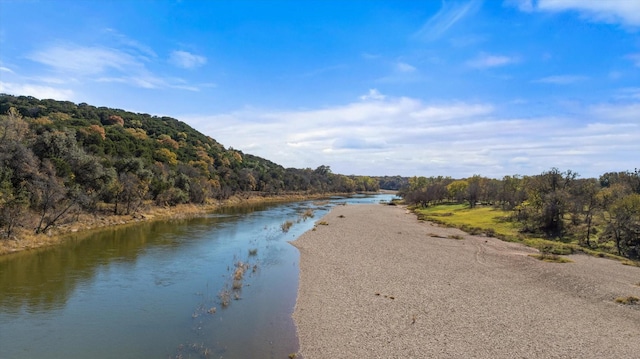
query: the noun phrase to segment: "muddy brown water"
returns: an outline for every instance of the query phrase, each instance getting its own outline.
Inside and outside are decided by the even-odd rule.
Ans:
[[[333,198],[325,202],[312,201],[225,209],[201,218],[178,221],[147,223],[71,237],[61,246],[0,257],[0,358],[253,358],[285,358],[299,350],[295,326],[291,317],[296,299],[298,280],[298,250],[289,243],[307,230],[335,204],[373,203],[391,200],[392,194],[346,198]],[[244,271],[241,281],[234,283],[233,276],[239,265]],[[295,222],[288,232],[283,232],[281,225],[286,221]],[[304,220],[301,215],[308,209],[313,209],[314,217]]]

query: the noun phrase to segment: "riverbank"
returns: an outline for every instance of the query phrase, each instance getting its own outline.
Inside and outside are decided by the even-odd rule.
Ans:
[[[618,304],[616,298],[640,297],[640,268],[622,265],[618,262],[579,254],[567,256],[574,262],[564,264],[543,262],[528,256],[537,253],[535,249],[489,237],[469,235],[459,230],[417,220],[415,215],[400,206],[353,205],[336,207],[317,223],[325,223],[306,233],[293,243],[300,251],[300,282],[294,315],[300,342],[300,354],[306,359],[334,357],[339,358],[363,357],[382,358],[426,357],[433,358],[551,358],[570,357],[595,358],[634,357],[640,350],[640,306]]]
[[[191,204],[184,204],[168,207],[162,207],[149,204],[145,205],[133,214],[127,215],[114,215],[104,211],[98,214],[80,214],[76,216],[75,220],[55,227],[46,233],[34,234],[32,230],[25,228],[17,228],[13,239],[0,239],[0,256],[23,251],[57,245],[65,240],[65,236],[71,233],[80,233],[103,229],[116,226],[130,225],[145,221],[182,219],[202,216],[221,208],[246,205],[289,202],[324,198],[334,195],[350,195],[342,193],[343,194],[293,194],[269,196],[254,195],[248,194],[234,196],[226,200],[199,205]]]

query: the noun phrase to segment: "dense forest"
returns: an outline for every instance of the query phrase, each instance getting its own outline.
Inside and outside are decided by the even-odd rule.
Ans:
[[[72,220],[77,213],[93,213],[134,214],[145,204],[171,206],[186,203],[202,204],[226,199],[234,195],[257,194],[261,195],[343,193],[379,190],[379,180],[363,176],[347,176],[332,173],[329,166],[302,169],[286,168],[265,159],[228,148],[176,119],[63,101],[41,100],[32,97],[3,95],[0,100],[0,237],[11,238],[16,228],[32,228],[37,233],[41,233],[65,221]]]
[[[447,202],[467,203],[469,207],[482,206],[495,206],[511,214],[505,219],[518,224],[521,232],[559,241],[575,241],[587,248],[605,248],[611,245],[619,255],[636,259],[640,258],[640,170],[604,173],[598,178],[579,178],[578,174],[570,170],[563,172],[555,167],[538,175],[530,176],[506,176],[501,179],[488,178],[477,175],[464,179],[455,179],[448,177],[414,177],[409,179],[409,185],[399,192],[409,204],[422,207]]]

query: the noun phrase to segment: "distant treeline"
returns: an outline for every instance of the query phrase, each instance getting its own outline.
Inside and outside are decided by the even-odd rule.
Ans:
[[[204,135],[183,122],[169,117],[160,117],[85,104],[0,94],[0,235],[9,239],[16,228],[32,228],[37,234],[72,218],[74,214],[110,211],[116,214],[133,214],[144,203],[166,206],[188,203],[202,204],[214,200],[223,200],[237,194],[258,193],[263,195],[337,193],[380,190],[378,180],[364,176],[347,176],[333,173],[328,165],[313,169],[285,168],[268,160],[225,147],[212,138]]]
[[[509,211],[513,214],[507,219],[519,223],[522,232],[559,240],[577,239],[582,246],[589,247],[613,245],[618,254],[632,258],[640,258],[640,170],[606,173],[597,178],[579,178],[578,174],[570,170],[563,172],[556,168],[533,176],[506,176],[501,179],[492,179],[477,175],[466,179],[455,179],[448,177],[410,177],[408,186],[403,188],[399,194],[410,204],[424,207],[445,202],[466,202],[472,208],[478,205],[492,205]]]

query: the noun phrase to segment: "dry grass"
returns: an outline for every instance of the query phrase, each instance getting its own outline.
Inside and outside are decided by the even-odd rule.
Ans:
[[[626,305],[633,305],[638,304],[639,301],[640,303],[640,298],[633,296],[629,296],[625,297],[619,297],[615,299],[615,302],[618,303]]]
[[[307,209],[299,216],[303,219],[301,220],[305,220],[309,218],[313,218],[314,216],[315,215],[313,210],[311,209]]]
[[[241,280],[234,280],[232,285],[232,289],[234,290],[238,290],[242,289],[243,285]]]
[[[229,306],[231,299],[231,295],[230,291],[225,289],[226,290],[221,291],[218,296],[220,300],[220,304],[222,307],[223,308],[227,308],[225,307]]]
[[[565,257],[559,256],[555,254],[549,253],[543,253],[545,252],[538,254],[529,254],[529,256],[545,262],[554,263],[569,263],[573,262],[573,261]]]
[[[288,220],[281,224],[281,228],[282,232],[288,232],[291,227],[292,227],[294,223],[291,221]]]

